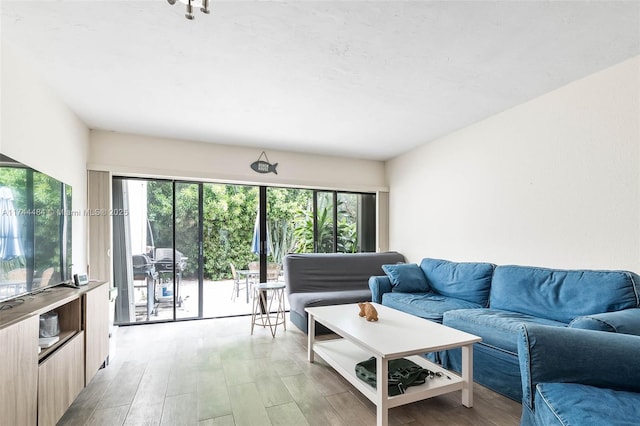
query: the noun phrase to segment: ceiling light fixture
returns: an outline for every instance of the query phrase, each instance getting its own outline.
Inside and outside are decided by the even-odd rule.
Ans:
[[[195,0],[167,0],[169,4],[174,5],[178,1],[186,5],[186,12],[185,17],[189,20],[195,19],[195,16],[193,14],[193,3],[195,3]],[[210,14],[209,4],[209,0],[201,0],[201,6],[200,11],[206,14]]]

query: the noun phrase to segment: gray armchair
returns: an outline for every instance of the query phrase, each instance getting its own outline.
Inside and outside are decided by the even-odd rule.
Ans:
[[[394,252],[380,252],[376,253],[324,253],[290,254],[284,258],[284,273],[287,295],[290,307],[290,321],[307,334],[308,317],[305,307],[322,306],[338,304],[347,304],[366,301],[371,301],[371,292],[368,285],[368,281],[371,276],[384,274],[381,268],[383,264],[393,264],[405,261],[404,255]],[[316,324],[316,334],[326,333],[330,331],[320,324]]]

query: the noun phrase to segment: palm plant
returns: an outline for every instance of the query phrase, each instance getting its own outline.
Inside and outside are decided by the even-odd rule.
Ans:
[[[325,253],[334,251],[333,228],[333,221],[332,210],[329,205],[318,208],[317,223],[317,250],[314,244],[314,228],[313,213],[309,211],[304,211],[300,210],[298,213],[298,224],[293,232],[296,239],[295,252],[300,253],[312,253],[314,252]],[[337,225],[337,246],[335,251],[340,252],[357,252],[357,232],[355,223],[349,223],[343,214]]]
[[[270,254],[274,262],[281,264],[285,255],[292,252],[295,248],[296,240],[294,236],[294,232],[289,225],[288,221],[284,220],[270,220],[268,224],[269,230],[269,239],[268,239]]]

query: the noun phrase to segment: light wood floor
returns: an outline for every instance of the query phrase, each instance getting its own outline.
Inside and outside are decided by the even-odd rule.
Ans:
[[[116,335],[117,349],[109,366],[101,370],[80,395],[61,420],[60,425],[307,425],[375,425],[375,407],[320,359],[311,365],[306,359],[306,336],[289,323],[287,332],[279,328],[275,340],[267,329],[257,328],[251,337],[249,316],[220,319],[120,327]],[[475,384],[473,409],[462,406],[460,392],[450,394],[392,409],[389,415],[390,425],[519,425],[521,405]]]

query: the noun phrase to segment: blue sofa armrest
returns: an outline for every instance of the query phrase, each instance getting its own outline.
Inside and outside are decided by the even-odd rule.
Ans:
[[[569,325],[570,328],[583,329],[614,332],[628,334],[640,335],[640,308],[626,309],[618,311],[583,316],[575,318]]]
[[[640,392],[640,370],[637,357],[640,352],[640,336],[533,324],[526,324],[520,329],[518,340],[518,354],[521,373],[523,393],[523,404],[532,410],[537,383],[577,383],[616,390]]]
[[[372,297],[372,302],[380,304],[382,303],[382,294],[392,291],[392,287],[390,279],[386,276],[373,276],[369,278],[368,284],[371,291]]]

